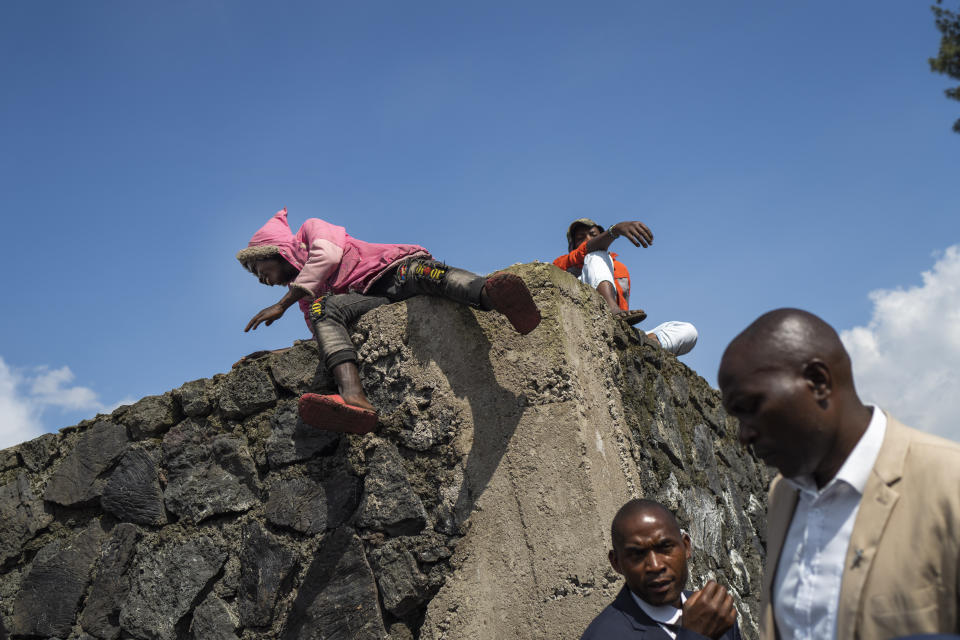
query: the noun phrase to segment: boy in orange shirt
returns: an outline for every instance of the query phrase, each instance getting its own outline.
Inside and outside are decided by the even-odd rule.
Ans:
[[[646,248],[653,243],[653,234],[644,223],[637,221],[626,221],[615,224],[606,230],[590,218],[580,218],[569,225],[567,235],[569,253],[558,257],[553,261],[554,265],[575,275],[584,283],[596,288],[607,303],[612,312],[631,324],[637,324],[647,317],[643,310],[629,310],[630,278],[627,267],[616,259],[618,254],[606,251],[616,238],[624,236],[636,246]],[[678,356],[687,353],[695,346],[698,336],[696,328],[688,322],[669,321],[656,326],[647,336],[657,342],[666,350]]]

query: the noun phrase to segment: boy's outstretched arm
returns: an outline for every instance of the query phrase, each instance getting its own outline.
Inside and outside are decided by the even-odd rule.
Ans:
[[[246,332],[256,328],[262,323],[268,326],[281,317],[289,307],[295,303],[307,293],[303,288],[291,288],[283,297],[280,301],[260,311],[249,321],[244,330]]]
[[[586,252],[588,253],[599,250],[606,250],[617,237],[625,237],[636,246],[645,248],[653,243],[653,234],[645,224],[639,221],[626,221],[614,224],[606,231],[594,237],[588,238]]]

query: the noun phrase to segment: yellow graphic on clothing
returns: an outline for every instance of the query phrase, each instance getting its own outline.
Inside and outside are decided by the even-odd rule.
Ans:
[[[311,314],[319,316],[323,314],[323,302],[324,298],[318,298],[312,303],[310,308]]]
[[[436,280],[440,279],[446,274],[446,269],[423,264],[424,263],[418,263],[413,272],[418,276]]]

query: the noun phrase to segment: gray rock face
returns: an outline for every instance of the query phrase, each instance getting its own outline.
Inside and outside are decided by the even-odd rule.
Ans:
[[[167,509],[189,522],[197,523],[210,516],[233,512],[243,512],[257,503],[256,468],[244,442],[235,437],[216,433],[207,423],[193,419],[187,419],[168,432],[163,441],[163,464],[167,471],[167,486],[164,492],[164,498]]]
[[[104,509],[123,521],[157,526],[165,524],[167,520],[162,492],[156,463],[151,455],[142,449],[134,449],[127,452],[111,475],[103,491],[101,503]]]
[[[195,609],[190,628],[191,633],[194,640],[239,640],[236,632],[240,625],[239,619],[226,602],[211,594]]]
[[[35,496],[31,488],[28,476],[21,471],[14,481],[0,487],[0,567],[10,559],[18,556],[24,543],[32,538],[37,531],[47,526],[52,520],[52,516],[45,511],[42,501]]]
[[[331,463],[317,465],[312,470],[314,474],[312,477],[320,481],[324,489],[326,499],[327,517],[327,529],[334,529],[350,519],[356,511],[362,497],[362,484],[360,479],[348,470],[345,466],[335,461]]]
[[[371,563],[377,576],[377,580],[385,609],[396,616],[402,618],[423,603],[429,595],[425,588],[428,582],[426,577],[421,572],[413,555],[400,545],[389,543],[371,553]]]
[[[226,560],[227,554],[210,539],[205,537],[198,537],[186,541],[169,543],[159,548],[139,552],[132,588],[120,612],[119,619],[120,626],[134,637],[143,640],[176,640],[178,634],[176,628],[181,619],[189,613],[194,600],[218,573]]]
[[[193,417],[198,417],[207,415],[213,410],[213,401],[210,396],[212,385],[210,381],[205,379],[201,379],[185,383],[177,390],[176,395],[178,395],[183,412],[186,416]]]
[[[149,396],[124,409],[120,421],[129,427],[131,435],[135,440],[159,436],[179,421],[182,416],[179,406],[172,394],[169,393],[157,396]]]
[[[31,471],[38,471],[46,467],[56,450],[58,439],[56,435],[52,434],[44,434],[34,439],[19,445],[17,449],[24,465]]]
[[[245,627],[268,627],[272,621],[274,606],[278,598],[289,590],[291,573],[295,566],[295,560],[293,552],[281,544],[276,538],[267,532],[256,522],[244,525],[242,539],[240,584],[238,596],[240,619]]]
[[[598,294],[550,265],[511,266],[528,283],[544,318],[538,329],[522,337],[497,313],[481,313],[429,295],[379,307],[352,326],[363,384],[381,419],[376,434],[340,435],[306,427],[296,418],[296,394],[328,391],[331,382],[311,341],[208,380],[196,380],[96,419],[0,452],[0,630],[19,640],[282,639],[577,640],[589,621],[613,599],[622,583],[606,561],[610,517],[630,497],[656,497],[673,509],[694,538],[690,588],[712,578],[727,586],[736,602],[745,639],[756,640],[757,595],[764,555],[766,470],[735,442],[736,423],[722,412],[718,393],[676,359],[613,318]]]
[[[427,516],[421,500],[413,490],[404,471],[404,466],[395,446],[390,443],[384,443],[377,446],[369,462],[369,472],[365,479],[363,496],[358,514],[357,525],[362,528],[385,531],[393,535],[412,535],[421,532],[426,524]]]
[[[318,389],[335,388],[335,384],[330,374],[321,363],[318,350],[312,341],[303,345],[299,348],[284,352],[271,359],[269,366],[271,372],[278,385],[298,396],[306,392]]]
[[[266,443],[266,457],[271,468],[277,468],[295,462],[306,460],[316,455],[333,452],[340,440],[340,435],[334,432],[317,429],[300,421],[295,402],[285,402],[278,406],[271,420],[271,433]]]
[[[95,424],[81,436],[74,449],[56,468],[45,490],[44,499],[66,506],[75,506],[90,502],[100,497],[107,478],[102,476],[123,454],[129,446],[125,427],[108,422],[102,421]]]
[[[366,560],[361,540],[348,528],[344,527],[336,530],[326,537],[319,547],[291,609],[282,638],[288,640],[385,640],[386,634],[377,600],[377,592],[373,574]]]
[[[131,586],[131,572],[137,544],[141,538],[141,532],[136,526],[129,524],[119,524],[114,529],[109,539],[103,546],[100,558],[98,571],[86,600],[80,623],[84,629],[102,640],[113,640],[120,635],[119,616],[122,603],[125,602]]]
[[[254,365],[245,365],[237,368],[227,375],[219,387],[218,403],[221,410],[227,418],[241,418],[268,407],[275,403],[277,399],[276,391],[268,374]]]
[[[0,472],[7,471],[16,468],[19,464],[18,454],[16,449],[7,449],[0,452]]]
[[[294,478],[276,481],[269,487],[269,498],[266,504],[265,516],[272,524],[290,528],[308,535],[313,535],[324,531],[327,527],[327,502],[323,485],[308,478]]]
[[[697,468],[703,475],[703,482],[710,488],[712,493],[718,496],[723,494],[722,482],[719,475],[713,443],[715,435],[705,424],[699,424],[694,427],[693,440],[693,459]]]
[[[684,492],[684,506],[681,511],[689,525],[689,531],[694,547],[710,556],[716,557],[725,552],[723,546],[722,528],[723,522],[723,513],[717,502],[716,496],[706,489],[699,487],[691,487]]]
[[[104,535],[98,521],[94,522],[67,544],[57,540],[41,548],[30,567],[14,605],[12,634],[31,636],[66,636],[70,633],[82,597],[90,580],[90,575]]]

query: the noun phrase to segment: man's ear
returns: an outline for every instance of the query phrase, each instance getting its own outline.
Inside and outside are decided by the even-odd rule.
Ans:
[[[611,565],[615,572],[622,575],[622,573],[617,555],[615,550],[611,549],[608,554],[608,558]]]
[[[827,364],[818,359],[813,359],[804,366],[803,377],[815,400],[823,406],[829,398],[832,392],[832,375]]]
[[[692,542],[690,536],[686,532],[682,532],[682,538],[685,549],[685,555],[688,560],[692,557]]]

